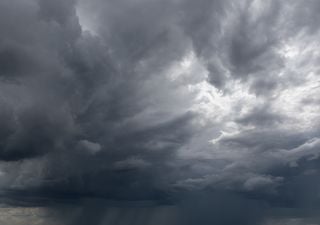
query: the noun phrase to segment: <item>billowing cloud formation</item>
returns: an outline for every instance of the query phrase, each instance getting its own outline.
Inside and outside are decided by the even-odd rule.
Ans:
[[[248,212],[255,208],[278,207],[319,208],[318,182],[320,145],[319,102],[319,34],[318,11],[320,4],[316,1],[296,1],[288,2],[253,0],[240,1],[206,0],[176,0],[94,1],[2,0],[0,6],[0,123],[1,195],[12,199],[26,195],[48,197],[94,197],[118,200],[149,200],[174,204],[180,202],[186,211],[200,192],[201,205],[222,211],[230,209],[240,223],[216,214],[214,219],[201,216],[203,223],[236,224],[256,224],[259,216],[252,218]],[[211,202],[211,198],[223,203],[223,210]],[[247,210],[237,206],[248,202]]]

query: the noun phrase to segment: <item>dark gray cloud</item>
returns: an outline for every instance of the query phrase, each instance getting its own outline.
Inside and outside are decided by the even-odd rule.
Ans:
[[[82,204],[82,216],[74,212],[73,220],[60,213],[58,217],[66,224],[87,224],[89,220],[95,218],[94,224],[107,223],[106,215],[115,216],[109,210],[116,201],[123,201],[116,207],[128,207],[128,200],[138,204],[148,202],[156,208],[166,204],[164,211],[174,225],[179,219],[184,224],[264,224],[274,220],[272,216],[280,207],[300,210],[319,209],[318,183],[311,187],[319,172],[319,100],[318,51],[319,29],[317,10],[320,5],[315,1],[285,3],[271,0],[225,1],[158,0],[114,1],[93,1],[5,0],[0,2],[0,147],[0,191],[4,203],[32,205],[71,200]],[[185,221],[180,218],[178,211],[189,216]],[[91,206],[102,210],[92,211]],[[133,213],[127,208],[122,212]],[[118,224],[127,223],[127,218]],[[96,199],[87,204],[89,198]],[[59,207],[49,207],[59,211]]]

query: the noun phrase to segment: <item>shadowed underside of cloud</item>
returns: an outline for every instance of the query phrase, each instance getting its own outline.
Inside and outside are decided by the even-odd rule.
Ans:
[[[155,204],[177,204],[183,212],[190,212],[190,219],[185,224],[230,224],[259,224],[276,207],[294,208],[306,211],[319,208],[319,155],[320,151],[319,94],[319,3],[313,0],[288,2],[252,0],[239,1],[205,0],[137,0],[133,1],[31,0],[2,0],[0,4],[0,192],[6,202],[44,203],[49,199],[66,199],[99,198],[126,201],[151,201]],[[254,208],[257,214],[250,213]]]

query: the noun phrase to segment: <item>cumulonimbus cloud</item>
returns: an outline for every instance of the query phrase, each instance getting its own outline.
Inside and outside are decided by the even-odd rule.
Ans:
[[[16,193],[30,191],[36,195],[69,194],[130,200],[153,199],[176,199],[183,193],[204,190],[238,193],[260,199],[269,203],[302,205],[301,198],[311,199],[299,182],[309,182],[318,175],[319,139],[319,53],[318,49],[319,29],[317,10],[320,6],[316,1],[298,2],[261,1],[179,0],[94,1],[4,0],[0,3],[0,126],[1,190]],[[289,195],[287,190],[296,190],[296,195]],[[315,198],[311,205],[319,203]]]

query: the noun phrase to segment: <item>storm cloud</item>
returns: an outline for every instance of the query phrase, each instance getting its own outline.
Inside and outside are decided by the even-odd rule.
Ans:
[[[0,0],[0,193],[3,204],[11,207],[40,206],[55,211],[54,218],[62,224],[220,224],[289,224],[316,223],[320,221],[314,212],[320,209],[319,188],[320,121],[319,116],[320,99],[319,78],[319,44],[320,26],[318,13],[320,5],[317,1],[235,0],[118,0],[84,0]],[[71,217],[63,213],[64,206],[68,207]],[[63,203],[78,205],[72,210]]]

